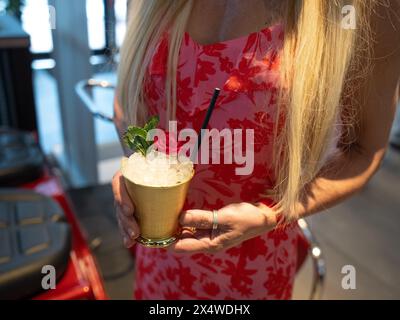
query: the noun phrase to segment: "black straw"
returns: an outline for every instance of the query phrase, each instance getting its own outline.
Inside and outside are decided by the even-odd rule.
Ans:
[[[192,156],[193,162],[197,156],[197,154],[200,149],[203,138],[203,130],[207,129],[210,120],[215,107],[216,103],[221,91],[219,88],[216,88],[213,95],[208,108],[207,113],[202,126],[199,133],[198,134],[198,138],[197,149],[193,154],[193,158]]]

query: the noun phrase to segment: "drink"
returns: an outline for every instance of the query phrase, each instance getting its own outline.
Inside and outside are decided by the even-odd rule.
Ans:
[[[135,153],[129,158],[123,158],[122,163],[121,171],[125,179],[125,184],[131,198],[135,205],[135,211],[141,231],[141,236],[136,240],[141,244],[147,247],[151,247],[160,248],[169,246],[176,241],[179,234],[179,226],[178,219],[185,201],[190,182],[194,174],[193,164],[190,160],[168,155],[155,151],[151,151],[146,158],[142,153]]]

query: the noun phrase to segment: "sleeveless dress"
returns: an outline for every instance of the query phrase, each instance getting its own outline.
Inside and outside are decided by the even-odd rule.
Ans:
[[[243,37],[208,45],[199,45],[186,33],[180,50],[177,80],[177,113],[178,129],[192,128],[198,131],[201,126],[214,89],[221,88],[221,94],[209,124],[209,128],[224,129],[254,129],[254,171],[248,175],[236,175],[235,169],[242,166],[237,164],[201,164],[197,166],[195,176],[191,184],[184,209],[219,209],[232,203],[264,201],[267,205],[272,202],[261,198],[260,194],[275,184],[271,164],[273,148],[272,141],[276,121],[279,68],[278,53],[282,47],[284,34],[282,25],[275,25]],[[294,224],[282,229],[272,231],[246,241],[237,246],[215,254],[178,254],[162,249],[149,249],[136,245],[136,261],[134,299],[290,299],[296,270],[298,227]],[[168,44],[166,38],[160,40],[149,65],[145,89],[145,97],[150,114],[159,114],[161,124],[165,124],[165,81]]]

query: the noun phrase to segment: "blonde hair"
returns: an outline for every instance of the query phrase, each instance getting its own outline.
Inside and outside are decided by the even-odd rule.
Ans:
[[[368,17],[374,0],[288,0],[284,19],[285,33],[284,45],[281,54],[281,90],[277,123],[280,123],[280,117],[283,113],[285,120],[280,131],[275,130],[276,146],[274,160],[276,187],[269,195],[275,199],[275,210],[284,214],[288,219],[296,218],[296,205],[304,194],[307,184],[314,179],[321,169],[322,161],[339,115],[343,118],[344,131],[353,132],[356,126],[357,112],[356,104],[349,99],[352,95],[350,84],[362,70],[369,54],[370,34]],[[126,119],[131,123],[143,123],[146,115],[143,98],[143,87],[146,67],[148,66],[150,55],[165,30],[169,31],[169,53],[167,67],[166,94],[167,120],[174,120],[176,112],[176,78],[179,49],[193,5],[193,0],[132,0],[126,38],[121,51],[121,59],[119,71],[118,100],[124,111]],[[342,9],[346,5],[352,5],[357,13],[357,28],[353,30],[343,28],[341,22],[343,18]]]
[[[168,113],[167,120],[175,120],[176,108],[176,81],[173,81],[176,77],[179,50],[193,4],[193,0],[132,0],[130,5],[127,31],[121,52],[118,76],[118,100],[124,111],[124,115],[127,121],[132,124],[141,124],[145,122],[146,114],[146,109],[144,105],[143,92],[143,86],[145,79],[145,73],[151,57],[151,54],[157,45],[165,30],[169,30],[169,47],[166,87],[166,99]]]

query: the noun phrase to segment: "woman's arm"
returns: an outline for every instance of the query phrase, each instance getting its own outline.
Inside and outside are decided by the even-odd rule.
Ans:
[[[399,1],[391,0],[389,9],[381,8],[375,18],[373,29],[376,33],[373,67],[365,84],[358,89],[356,101],[362,101],[361,111],[359,115],[361,124],[357,140],[348,151],[338,154],[328,167],[324,168],[320,173],[307,187],[307,195],[297,204],[297,213],[299,217],[305,217],[324,210],[337,204],[363,188],[378,169],[385,153],[398,99],[398,88],[400,76],[400,18]],[[246,203],[230,205],[219,210],[219,236],[210,240],[210,232],[213,216],[210,211],[196,210],[190,210],[184,213],[181,218],[181,225],[188,227],[200,228],[194,235],[186,232],[184,237],[171,248],[177,252],[188,253],[199,251],[214,252],[234,246],[248,239],[272,229],[276,226],[276,215],[273,210],[263,205],[256,206]]]
[[[385,154],[398,100],[398,89],[400,77],[400,18],[399,1],[392,1],[389,10],[383,7],[374,19],[373,29],[376,33],[376,45],[374,49],[374,55],[373,68],[364,86],[359,89],[356,101],[361,101],[360,115],[361,126],[357,140],[348,151],[340,154],[326,170],[322,170],[318,176],[307,188],[309,196],[298,203],[298,216],[304,217],[326,209],[335,205],[362,189],[378,169]]]

